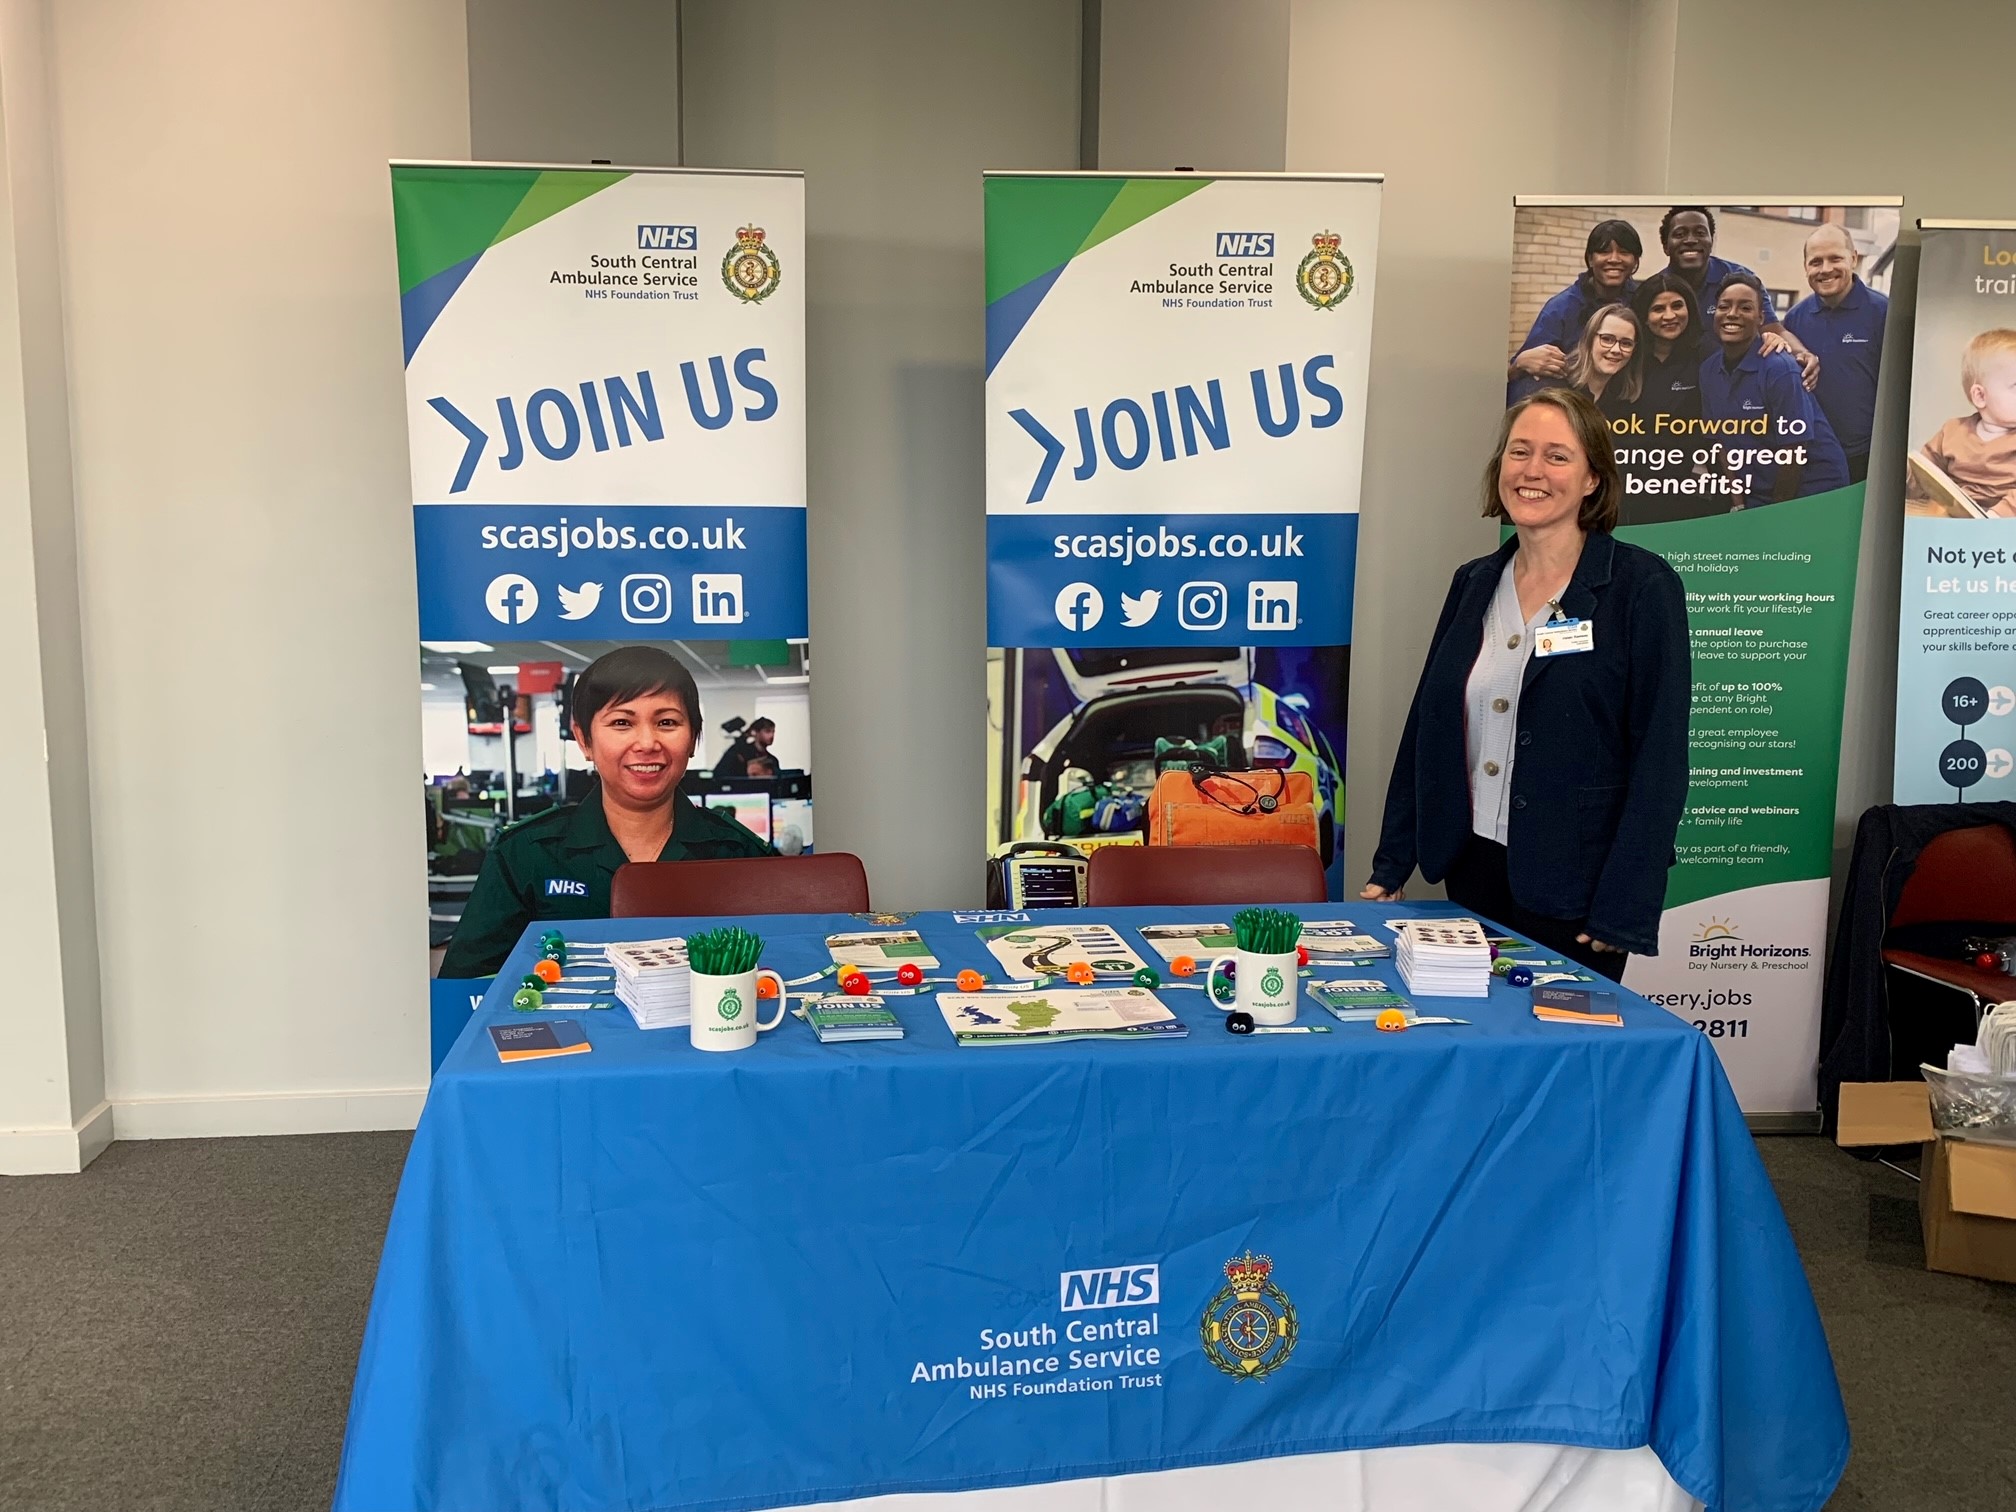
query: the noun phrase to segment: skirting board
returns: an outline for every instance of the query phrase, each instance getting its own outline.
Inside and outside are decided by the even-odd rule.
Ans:
[[[0,1175],[74,1174],[81,1171],[113,1141],[115,1116],[111,1103],[102,1101],[71,1128],[0,1130]]]
[[[223,1137],[398,1130],[415,1128],[427,1094],[424,1088],[257,1095],[120,1099],[114,1107],[115,1136],[122,1140]]]

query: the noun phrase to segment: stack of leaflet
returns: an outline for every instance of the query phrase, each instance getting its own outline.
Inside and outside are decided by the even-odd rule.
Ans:
[[[806,1004],[802,1015],[821,1043],[828,1044],[904,1038],[904,1027],[880,994],[853,996],[842,993],[821,996]]]
[[[1490,945],[1478,920],[1467,918],[1407,920],[1392,925],[1397,937],[1396,964],[1409,992],[1424,996],[1463,997],[1487,997],[1492,976]]]
[[[673,937],[658,940],[610,943],[607,956],[614,970],[616,997],[625,1005],[639,1028],[645,1030],[682,1026],[690,1021],[691,984],[685,938]]]

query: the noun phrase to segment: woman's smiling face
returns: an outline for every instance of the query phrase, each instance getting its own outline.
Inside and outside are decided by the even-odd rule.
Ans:
[[[1646,318],[1652,333],[1660,339],[1669,342],[1677,340],[1684,334],[1688,323],[1688,310],[1686,302],[1680,294],[1668,290],[1655,296],[1647,309]]]
[[[1715,312],[1715,327],[1718,340],[1727,348],[1747,348],[1760,334],[1762,323],[1761,306],[1755,289],[1746,284],[1732,282],[1723,288],[1717,301]]]
[[[662,689],[598,709],[588,730],[574,726],[577,741],[592,763],[605,790],[628,807],[640,808],[668,802],[692,759],[697,739],[691,717],[679,693]]]
[[[1577,517],[1585,499],[1598,484],[1576,431],[1566,415],[1552,403],[1529,403],[1513,422],[1500,462],[1498,482],[1499,501],[1513,525],[1528,529],[1544,528]]]
[[[1628,364],[1636,347],[1637,335],[1635,322],[1621,315],[1605,316],[1593,338],[1591,356],[1596,370],[1607,378],[1616,375]]]

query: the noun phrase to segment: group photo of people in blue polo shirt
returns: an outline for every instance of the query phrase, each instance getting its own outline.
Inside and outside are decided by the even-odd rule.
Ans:
[[[1574,388],[1593,401],[1608,421],[1627,486],[1619,522],[1628,525],[1703,517],[1827,493],[1865,479],[1900,214],[1891,206],[1522,205],[1515,212],[1514,294],[1506,382],[1507,406],[1544,387]]]

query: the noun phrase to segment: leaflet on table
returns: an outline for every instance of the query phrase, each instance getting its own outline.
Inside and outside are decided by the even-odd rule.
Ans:
[[[1138,931],[1142,938],[1166,963],[1187,955],[1199,960],[1236,949],[1236,940],[1230,924],[1221,922],[1158,924],[1143,926]]]
[[[1617,1011],[1614,993],[1569,987],[1550,986],[1534,988],[1532,1000],[1532,1014],[1543,1021],[1621,1026],[1624,1020]]]
[[[1379,978],[1350,978],[1311,981],[1307,984],[1310,996],[1340,1019],[1347,1021],[1375,1018],[1380,1011],[1387,1008],[1409,1009],[1411,1022],[1412,1001]]]
[[[996,960],[1016,979],[1063,975],[1072,965],[1085,964],[1101,975],[1130,976],[1147,965],[1111,926],[1100,924],[1071,925],[1016,925],[983,927],[976,932]]]
[[[942,1015],[958,1043],[974,1045],[1053,1042],[1082,1039],[1160,1039],[1186,1036],[1187,1029],[1148,988],[1041,989],[1022,994],[940,994],[938,1001]]]
[[[893,969],[903,964],[914,964],[925,970],[935,969],[941,964],[917,930],[892,930],[860,931],[828,936],[825,943],[835,965],[851,965],[866,970]]]
[[[1360,932],[1352,921],[1305,921],[1299,941],[1309,951],[1311,958],[1322,959],[1385,957],[1391,954],[1390,946],[1374,936]]]
[[[592,1048],[581,1025],[565,1018],[528,1023],[502,1023],[488,1026],[499,1061],[508,1062],[591,1052]]]
[[[887,1006],[882,995],[850,996],[843,994],[833,994],[812,1000],[803,1007],[802,1015],[822,1044],[904,1038],[904,1025]]]

